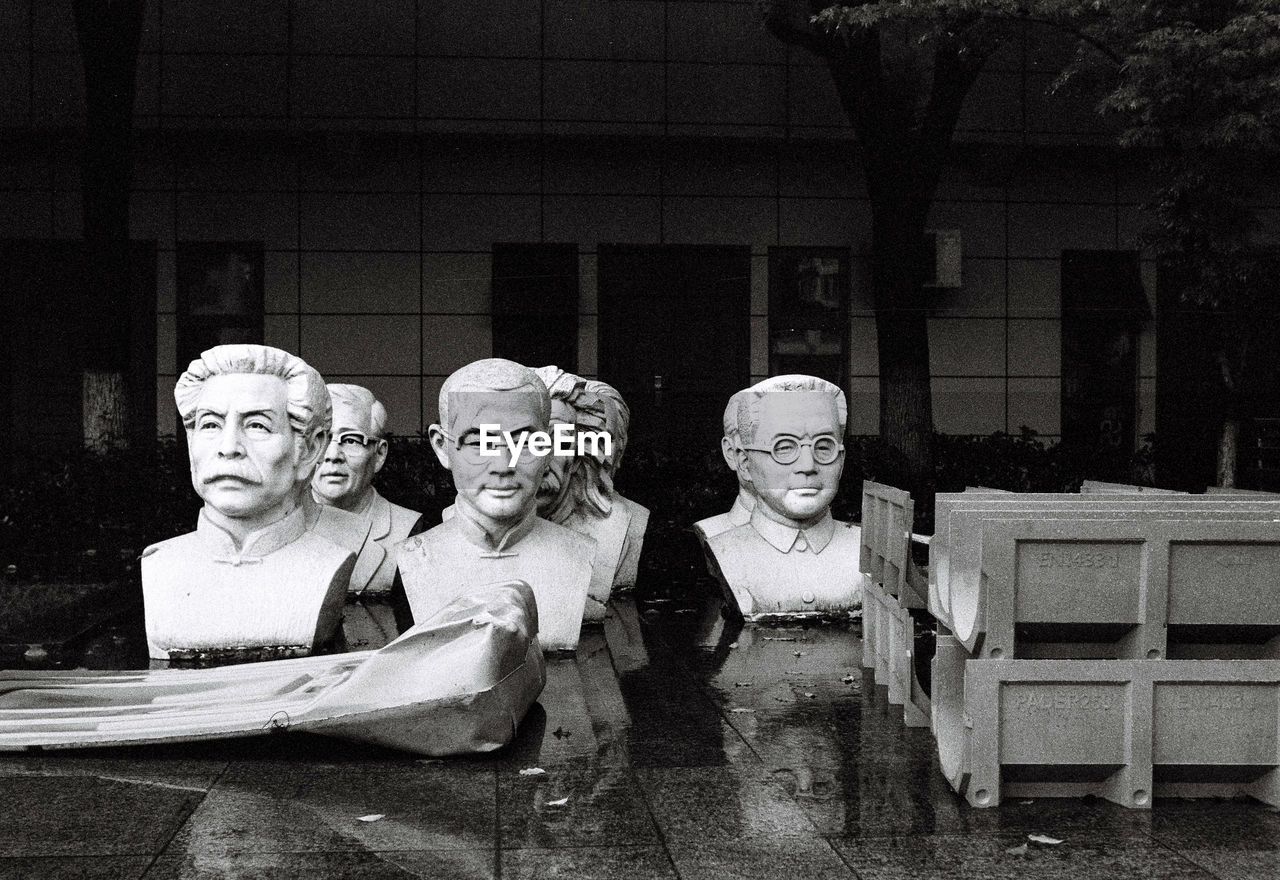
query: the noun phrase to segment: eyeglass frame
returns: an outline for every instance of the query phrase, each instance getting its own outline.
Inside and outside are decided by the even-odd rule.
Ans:
[[[823,435],[806,441],[790,435],[781,435],[776,439],[771,447],[762,447],[739,445],[742,450],[767,453],[774,462],[783,466],[788,466],[799,460],[801,450],[806,446],[810,447],[812,457],[816,464],[827,465],[834,464],[845,450],[845,446],[832,435]],[[835,444],[835,453],[827,462],[818,458],[816,444],[823,440],[832,440]],[[791,441],[797,444],[795,457],[785,461],[779,458],[776,452],[777,446],[784,441]]]
[[[467,432],[460,436],[456,436],[441,426],[438,430],[454,447],[455,451],[466,456],[467,460],[476,465],[484,464],[488,458],[503,457],[509,457],[510,450],[498,445],[493,453],[487,454],[480,450],[479,443],[475,447],[477,451],[473,454],[463,452],[465,444],[461,441],[472,431]],[[537,458],[530,451],[526,443],[521,448],[518,456],[520,460],[524,461],[532,457]]]
[[[359,447],[362,453],[368,452],[371,445],[375,446],[379,443],[384,441],[384,438],[371,437],[359,431],[343,431],[342,433],[332,435],[330,442],[337,443],[339,448],[346,454],[355,454],[355,447],[348,444],[347,440],[354,440]]]

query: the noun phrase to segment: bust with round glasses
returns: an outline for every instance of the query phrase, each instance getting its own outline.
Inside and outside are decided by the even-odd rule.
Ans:
[[[481,586],[501,581],[521,580],[529,584],[537,602],[539,639],[545,649],[571,649],[577,646],[592,570],[596,541],[537,516],[538,491],[549,463],[548,455],[533,454],[519,439],[550,429],[551,399],[546,386],[533,370],[506,359],[490,358],[468,364],[447,378],[439,394],[439,422],[429,427],[428,438],[441,465],[450,471],[457,492],[454,517],[397,545],[397,557],[403,589],[416,622]],[[493,449],[481,437],[511,437],[520,452],[514,453],[506,442]]]
[[[345,517],[329,516],[325,522],[343,531],[340,543],[358,554],[349,585],[351,593],[369,596],[387,594],[391,591],[395,570],[394,545],[413,533],[422,516],[419,512],[394,504],[381,495],[373,485],[374,476],[384,467],[388,453],[387,429],[388,415],[385,407],[368,388],[352,384],[332,383],[327,386],[332,404],[333,418],[331,437],[311,482],[311,493],[315,503],[351,514]]]
[[[791,375],[769,378],[738,395],[738,474],[750,486],[758,500],[747,522],[707,538],[707,546],[728,594],[745,616],[779,613],[846,611],[861,605],[859,569],[860,531],[856,525],[835,521],[829,512],[843,471],[847,404],[843,392],[834,384],[813,376]]]

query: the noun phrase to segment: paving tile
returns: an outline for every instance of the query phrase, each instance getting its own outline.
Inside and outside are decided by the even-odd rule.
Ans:
[[[861,880],[951,880],[958,877],[980,877],[988,880],[1034,876],[1037,880],[1083,880],[1132,876],[1150,880],[1211,880],[1212,874],[1143,835],[1066,837],[1062,845],[1050,846],[1029,843],[1024,834],[1003,834],[960,836],[920,835],[865,839],[831,838],[832,844]],[[1008,852],[1025,843],[1028,847],[1023,855]]]
[[[204,792],[89,776],[8,776],[0,779],[0,857],[24,857],[66,855],[144,855],[157,853],[202,799]]]
[[[588,759],[546,767],[543,775],[522,777],[517,773],[499,774],[498,795],[501,846],[509,848],[578,846],[615,844],[649,844],[657,842],[657,833],[631,769],[611,762]]]
[[[763,835],[731,843],[714,844],[681,842],[670,845],[671,857],[683,880],[718,880],[729,877],[739,880],[772,880],[779,878],[805,878],[809,880],[848,880],[856,877],[827,842],[820,838],[787,838],[777,839]]]
[[[1151,835],[1186,858],[1226,880],[1252,880],[1265,877],[1280,877],[1280,813],[1274,808],[1254,801],[1209,799],[1195,800],[1157,798],[1151,812]]]
[[[76,857],[0,858],[0,880],[103,880],[135,880],[143,875],[152,862],[151,857],[117,857],[87,856]]]
[[[506,850],[501,853],[502,877],[506,880],[543,880],[547,878],[570,878],[578,880],[664,880],[677,877],[665,852],[659,846],[637,846],[633,847],[584,847],[578,848]]]
[[[226,769],[229,761],[219,758],[191,758],[180,755],[165,755],[133,748],[127,749],[81,751],[75,750],[47,753],[19,753],[0,756],[0,786],[7,777],[42,776],[96,777],[143,785],[207,791]]]
[[[729,843],[762,836],[773,838],[815,837],[818,831],[787,793],[768,776],[767,771],[758,766],[754,768],[722,767],[644,769],[637,772],[652,812],[669,847],[678,843],[713,842]]]
[[[400,851],[492,848],[494,839],[495,791],[492,773],[476,773],[440,765],[413,764],[392,770],[374,770],[361,766],[308,768],[304,763],[294,771],[281,769],[269,773],[261,766],[252,768],[256,773],[227,773],[175,838],[168,852],[177,854],[218,856],[233,853],[368,850]],[[360,822],[360,816],[381,814],[385,817],[373,822]]]
[[[494,855],[492,851],[457,850],[444,852],[430,851],[337,852],[293,853],[288,855],[255,853],[213,855],[163,856],[145,875],[146,880],[406,880],[410,878],[448,878],[452,880],[484,880],[494,877]]]

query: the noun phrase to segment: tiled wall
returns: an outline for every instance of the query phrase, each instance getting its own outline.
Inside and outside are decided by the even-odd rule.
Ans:
[[[593,374],[596,360],[596,250],[598,243],[747,243],[752,246],[752,374],[767,371],[768,248],[773,245],[848,245],[853,255],[850,378],[852,431],[875,432],[878,402],[875,324],[867,287],[868,208],[856,182],[834,176],[843,193],[819,185],[838,157],[825,148],[741,142],[732,150],[715,141],[663,142],[434,140],[417,145],[408,137],[282,139],[253,136],[237,143],[173,145],[173,138],[152,138],[145,148],[132,212],[134,238],[155,239],[159,247],[159,383],[163,414],[172,414],[168,393],[174,377],[174,246],[182,240],[263,240],[265,249],[266,340],[301,354],[333,379],[368,384],[388,402],[398,431],[412,432],[431,421],[436,391],[444,376],[466,361],[489,354],[490,253],[494,241],[572,241],[581,248],[580,370]],[[947,433],[982,433],[1028,426],[1047,436],[1059,433],[1060,251],[1065,248],[1136,248],[1135,193],[1125,169],[1062,164],[1069,160],[1041,153],[994,179],[958,167],[947,178],[931,223],[962,231],[964,287],[931,292],[929,326],[936,426]],[[56,151],[7,166],[0,215],[0,236],[69,237],[78,233],[78,195],[62,182],[74,177],[74,155]],[[1154,341],[1148,329],[1140,355],[1140,432],[1153,429]],[[1154,274],[1147,265],[1143,283],[1154,306]]]
[[[159,430],[173,430],[175,243],[187,240],[261,240],[265,246],[266,339],[308,358],[332,380],[365,383],[387,401],[396,431],[414,432],[432,421],[439,382],[456,366],[489,353],[490,250],[494,241],[576,241],[581,251],[580,370],[590,375],[596,364],[596,248],[599,242],[749,244],[752,248],[752,373],[766,371],[768,253],[770,245],[850,246],[855,261],[850,369],[851,431],[875,432],[878,406],[874,325],[865,283],[870,212],[827,72],[812,60],[773,41],[754,21],[752,3],[639,0],[525,0],[490,7],[461,0],[239,0],[217,3],[150,0],[136,106],[140,132],[133,212],[133,237],[159,242]],[[1143,176],[1087,159],[1104,135],[1088,109],[1043,96],[1053,68],[1036,45],[1016,43],[989,64],[967,104],[959,138],[967,147],[941,187],[931,224],[962,230],[964,288],[933,293],[929,318],[936,424],[943,432],[976,433],[1031,427],[1048,436],[1059,432],[1059,255],[1064,248],[1135,248]],[[0,156],[0,237],[75,238],[80,232],[77,153],[68,131],[82,120],[82,91],[69,4],[14,1],[0,6],[0,127],[21,134]],[[1146,333],[1140,361],[1140,431],[1154,426],[1154,342]],[[1153,272],[1144,281],[1154,304]]]
[[[139,126],[165,128],[333,129],[577,134],[724,135],[739,137],[848,137],[847,126],[821,60],[777,41],[762,28],[752,0],[516,0],[486,5],[464,0],[146,0],[136,105]],[[1043,97],[1070,45],[1044,42],[1053,32],[1035,27],[1006,44],[977,81],[961,121],[962,139],[990,142],[1076,143],[1103,130],[1095,115],[1077,101]],[[70,1],[8,0],[0,6],[0,80],[10,84],[0,99],[0,127],[72,126],[83,120],[83,88]]]

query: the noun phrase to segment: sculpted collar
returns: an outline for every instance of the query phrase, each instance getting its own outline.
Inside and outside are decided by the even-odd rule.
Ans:
[[[203,507],[198,518],[196,531],[204,548],[213,558],[214,562],[237,566],[247,564],[260,564],[263,557],[299,539],[305,531],[305,519],[304,510],[300,505],[282,519],[246,536],[239,551],[235,547],[234,542],[230,534],[207,517]]]
[[[744,498],[751,500],[749,496],[745,496],[744,492],[740,491],[736,497],[733,505],[728,513],[728,518],[730,523],[735,526],[744,525],[750,521],[754,505],[749,506],[745,503]]]
[[[758,503],[750,518],[751,527],[768,543],[780,552],[789,554],[793,549],[799,552],[811,551],[816,554],[820,554],[832,540],[835,528],[833,519],[828,509],[820,521],[807,529],[801,529],[779,523],[763,515],[763,504]]]
[[[480,518],[480,514],[460,496],[455,501],[455,515],[460,531],[468,541],[484,551],[479,554],[481,558],[499,558],[519,555],[516,551],[511,549],[533,529],[537,520],[536,506],[531,508],[525,518],[502,534],[491,533]]]

